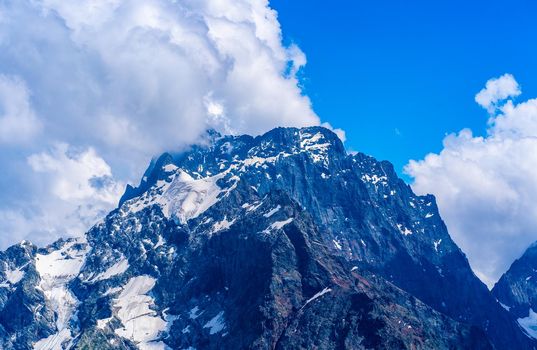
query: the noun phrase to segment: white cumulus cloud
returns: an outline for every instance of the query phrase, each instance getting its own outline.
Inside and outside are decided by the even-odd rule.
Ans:
[[[117,205],[117,198],[121,195],[125,184],[115,181],[110,167],[92,148],[84,149],[78,149],[62,143],[58,143],[49,150],[31,155],[26,160],[30,169],[26,176],[30,178],[32,190],[31,196],[20,202],[13,201],[15,206],[0,208],[0,232],[10,233],[0,235],[0,245],[5,246],[22,239],[31,239],[34,243],[45,244],[56,238],[80,235]]]
[[[39,132],[41,128],[41,123],[38,119],[31,105],[30,98],[30,94],[25,84],[20,78],[7,76],[0,74],[0,144],[4,143],[9,144],[18,144],[27,142]]]
[[[475,100],[478,104],[492,113],[497,106],[498,103],[508,98],[517,96],[521,94],[521,91],[519,85],[511,74],[505,74],[500,77],[488,80],[484,88],[475,96]]]
[[[96,153],[94,149],[90,148],[82,151],[78,151],[70,149],[69,145],[60,143],[56,145],[51,152],[44,152],[32,155],[28,158],[28,162],[32,169],[36,172],[45,174],[49,180],[47,186],[53,195],[64,201],[72,201],[76,203],[82,200],[89,200],[93,202],[101,202],[104,204],[115,205],[118,197],[123,189],[123,186],[114,182],[110,166],[100,157]]]
[[[96,202],[109,205],[118,193],[98,192],[82,173],[91,165],[89,173],[97,178],[115,176],[113,183],[136,182],[150,158],[165,150],[177,150],[195,141],[208,128],[214,127],[225,132],[258,134],[277,126],[295,126],[318,125],[322,123],[313,110],[309,98],[302,92],[297,74],[307,61],[304,53],[295,45],[284,46],[278,16],[266,0],[87,0],[73,1],[51,0],[7,0],[0,3],[0,163],[9,165],[0,181],[0,211],[5,217],[17,215],[9,229],[0,227],[2,247],[19,239],[36,237],[28,223],[61,206],[88,206],[88,196],[96,196]],[[40,188],[39,176],[48,179],[56,202],[50,210],[42,196],[51,195]],[[71,226],[57,217],[46,224],[50,232],[60,232]],[[73,150],[88,150],[73,156]],[[57,210],[69,216],[69,210]],[[50,234],[50,241],[60,234]]]
[[[497,110],[490,118],[486,136],[474,136],[471,130],[465,129],[444,139],[442,151],[438,154],[430,153],[422,160],[409,162],[404,170],[414,178],[413,189],[419,193],[433,193],[437,198],[441,213],[453,238],[467,255],[476,274],[490,286],[494,283],[537,237],[537,206],[534,201],[537,196],[537,99],[531,99],[516,104],[511,99],[496,107],[499,100],[520,95],[518,85],[511,75],[507,75],[488,81],[485,89],[476,96],[476,100],[486,108],[494,105]]]
[[[44,131],[49,135],[73,145],[80,140],[103,147],[111,147],[132,153],[139,152],[147,156],[195,141],[198,135],[209,127],[221,127],[221,119],[215,123],[212,111],[207,110],[204,99],[208,96],[224,105],[227,122],[236,133],[260,133],[276,126],[297,126],[320,124],[319,119],[312,109],[309,98],[302,94],[296,74],[306,62],[305,56],[295,44],[287,47],[282,44],[281,29],[275,13],[264,0],[244,1],[90,0],[72,2],[49,0],[27,1],[7,1],[0,8],[5,17],[0,23],[0,67],[15,71],[28,82],[40,114],[51,127]]]

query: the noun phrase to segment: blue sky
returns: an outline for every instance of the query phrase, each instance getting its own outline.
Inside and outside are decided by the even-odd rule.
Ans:
[[[485,133],[487,113],[474,102],[474,97],[488,79],[507,73],[513,74],[528,96],[537,96],[537,28],[535,21],[537,2],[528,0],[499,1],[363,1],[273,0],[271,5],[277,10],[285,41],[297,43],[309,58],[302,75],[305,91],[312,99],[314,110],[323,118],[335,126],[344,128],[347,134],[347,146],[393,162],[399,174],[408,160],[421,158],[427,153],[440,151],[444,135],[468,127],[478,134]]]

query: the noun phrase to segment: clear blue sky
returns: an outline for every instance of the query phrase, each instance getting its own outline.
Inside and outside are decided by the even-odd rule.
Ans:
[[[487,113],[474,102],[474,95],[482,89],[487,80],[505,73],[514,74],[526,97],[537,97],[537,2],[528,0],[498,1],[363,1],[275,0],[270,3],[278,12],[286,43],[296,42],[307,55],[308,63],[302,73],[306,93],[312,99],[315,110],[324,120],[347,131],[347,147],[392,161],[399,173],[409,159],[420,159],[429,151],[439,152],[444,134],[470,127],[477,135],[485,132]]]

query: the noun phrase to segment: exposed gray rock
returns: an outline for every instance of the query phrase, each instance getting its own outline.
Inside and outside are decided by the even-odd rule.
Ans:
[[[337,136],[324,128],[279,128],[259,137],[208,134],[206,142],[180,154],[164,154],[151,164],[138,187],[128,187],[118,208],[91,229],[83,239],[60,241],[42,251],[25,243],[0,254],[0,275],[5,286],[0,289],[0,337],[7,348],[28,349],[34,344],[45,348],[182,349],[311,349],[492,349],[532,349],[535,343],[521,331],[513,316],[504,310],[472,272],[463,253],[450,238],[432,196],[417,196],[395,173],[391,164],[360,154],[348,155]],[[23,266],[26,272],[20,282],[9,283],[6,272]],[[9,325],[14,317],[20,317],[19,323]]]
[[[511,312],[518,320],[519,324],[523,327],[527,334],[533,338],[537,338],[537,308],[537,246],[534,242],[521,257],[514,262],[506,273],[501,277],[492,290],[493,294],[503,306],[503,307]]]

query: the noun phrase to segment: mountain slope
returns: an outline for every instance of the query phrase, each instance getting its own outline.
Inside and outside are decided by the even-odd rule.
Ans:
[[[444,349],[460,348],[491,349],[483,333],[478,329],[460,324],[434,311],[421,302],[379,277],[373,276],[332,257],[320,243],[322,238],[309,215],[284,194],[275,193],[260,199],[255,208],[246,207],[243,214],[230,226],[213,232],[199,227],[216,214],[208,213],[193,223],[190,239],[184,230],[173,221],[166,219],[159,207],[149,207],[137,212],[121,209],[113,213],[89,232],[85,243],[74,240],[57,243],[55,247],[36,255],[30,265],[46,260],[47,271],[38,272],[42,276],[49,274],[66,277],[69,291],[65,292],[78,302],[76,318],[69,303],[55,306],[54,297],[47,298],[47,289],[42,290],[46,300],[45,304],[57,313],[46,325],[50,332],[35,345],[39,349],[58,349],[71,346],[77,349],[111,349],[136,347],[142,349],[184,348],[213,349],[267,348],[294,349],[316,347],[322,349],[348,348],[357,349],[373,348]],[[24,329],[3,339],[16,341],[2,344],[7,348],[30,348],[31,342],[25,342],[29,330]],[[76,277],[61,267],[69,266],[80,255],[84,256],[84,265]],[[221,199],[212,212],[244,201],[239,195]],[[32,269],[28,268],[23,279],[36,279]],[[38,320],[43,316],[39,310],[32,315]],[[56,286],[66,281],[61,277]],[[65,314],[72,315],[65,323]]]
[[[91,229],[84,239],[61,241],[43,251],[27,244],[9,248],[19,251],[17,258],[0,256],[6,262],[2,272],[6,282],[0,292],[0,304],[5,320],[0,319],[2,340],[11,347],[26,349],[38,340],[37,346],[68,344],[73,348],[138,348],[142,349],[169,348],[323,348],[490,349],[486,335],[496,349],[532,349],[535,343],[521,331],[511,314],[504,310],[472,272],[462,252],[449,237],[432,196],[415,196],[407,185],[397,177],[391,165],[361,154],[348,155],[337,136],[323,127],[275,129],[259,137],[207,135],[205,142],[179,154],[164,154],[151,164],[138,187],[128,187],[119,207]],[[17,326],[10,326],[8,321],[21,303],[31,310]]]
[[[537,339],[537,246],[534,242],[525,252],[521,257],[514,262],[506,273],[501,277],[492,290],[493,295],[503,304],[504,308],[508,310],[518,319],[518,323],[522,326],[529,336]]]
[[[283,190],[308,211],[323,231],[323,241],[333,253],[365,269],[382,274],[385,278],[414,295],[434,308],[460,321],[476,325],[486,330],[498,348],[509,348],[514,340],[531,347],[510,315],[501,308],[483,283],[475,277],[464,255],[451,239],[439,215],[433,196],[416,196],[406,184],[397,177],[390,163],[377,161],[363,154],[347,155],[340,140],[327,129],[315,127],[306,129],[278,128],[256,138],[247,136],[214,138],[209,141],[210,147],[195,147],[189,152],[174,156],[163,155],[148,172],[138,189],[142,193],[162,174],[161,167],[169,163],[202,178],[220,176],[235,177],[254,186],[260,197],[276,190]]]

